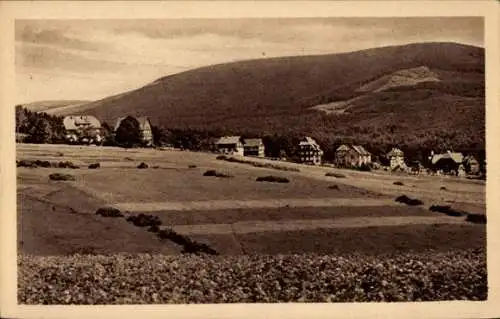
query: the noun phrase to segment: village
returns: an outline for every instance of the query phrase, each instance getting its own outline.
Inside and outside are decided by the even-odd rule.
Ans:
[[[427,167],[418,161],[406,159],[403,151],[395,145],[388,153],[383,155],[386,165],[382,165],[380,161],[374,160],[372,154],[361,145],[343,144],[336,148],[334,161],[324,161],[322,147],[311,137],[305,135],[299,143],[297,162],[308,165],[317,165],[350,169],[367,170],[377,170],[392,173],[400,173],[414,175],[443,175],[461,177],[477,177],[481,174],[480,163],[473,155],[450,151],[438,154],[431,151],[428,157],[428,163]],[[66,142],[70,144],[102,145],[105,139],[104,129],[100,122],[95,116],[87,115],[70,115],[63,118]],[[240,136],[222,136],[212,142],[210,150],[216,153],[233,156],[266,157],[266,148],[261,138],[244,138]],[[168,145],[156,145],[153,141],[153,134],[152,125],[148,117],[134,117],[138,122],[144,147],[173,148]],[[114,135],[125,117],[119,117],[111,129]],[[289,161],[285,153],[279,158],[269,158],[274,160]],[[18,142],[22,142],[25,134],[17,133],[16,138]]]

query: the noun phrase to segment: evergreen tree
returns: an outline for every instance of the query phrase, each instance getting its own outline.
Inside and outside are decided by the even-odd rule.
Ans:
[[[142,134],[140,129],[140,125],[136,118],[132,117],[133,116],[129,116],[124,119],[121,122],[115,133],[115,141],[117,145],[124,147],[133,147],[142,143]]]

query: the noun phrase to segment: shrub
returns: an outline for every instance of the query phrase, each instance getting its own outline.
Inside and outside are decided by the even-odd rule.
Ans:
[[[151,168],[155,169],[159,169],[160,168],[159,165],[155,165]]]
[[[136,167],[139,169],[144,169],[148,168],[148,165],[146,163],[142,162]]]
[[[487,222],[487,220],[486,215],[482,214],[468,213],[466,219],[466,221],[473,222],[471,223],[486,224]]]
[[[169,228],[167,229],[161,230],[157,232],[159,239],[167,239],[183,247],[182,253],[192,253],[197,254],[204,253],[214,255],[218,255],[217,251],[213,249],[207,245],[203,243],[199,243],[190,239],[190,238],[184,235],[180,234],[176,232],[173,229]]]
[[[408,205],[413,206],[423,205],[423,203],[422,201],[418,199],[414,199],[410,198],[405,195],[402,195],[398,197],[394,200],[397,202],[403,203]]]
[[[214,170],[208,170],[202,175],[205,176],[216,176],[217,172]]]
[[[347,177],[343,174],[331,172],[327,173],[324,175],[328,177],[342,178],[346,178]]]
[[[100,208],[96,211],[96,215],[99,215],[105,217],[123,217],[123,215],[120,210],[117,209],[112,207],[103,207],[105,208]]]
[[[228,160],[227,156],[223,155],[219,155],[215,158],[218,160]]]
[[[447,190],[447,188],[443,186],[439,188],[441,189],[439,190]]]
[[[196,168],[197,166],[193,164],[192,164],[187,167],[191,169],[193,168]]]
[[[155,226],[160,226],[162,223],[158,216],[156,216],[140,213],[139,215],[135,216],[128,216],[127,221],[131,222],[136,226],[140,227]]]
[[[51,163],[49,161],[45,161],[37,160],[35,162],[36,166],[47,168],[51,167]]]
[[[50,180],[59,181],[74,181],[75,179],[75,177],[71,175],[67,174],[53,173],[54,174],[50,174],[49,177]]]
[[[94,163],[92,164],[91,164],[87,167],[90,169],[95,169],[100,168],[100,163]]]
[[[18,167],[25,167],[34,168],[38,167],[34,161],[26,160],[19,160],[21,161],[16,161],[17,168]]]
[[[392,184],[394,185],[403,186],[404,184],[404,183],[400,181],[397,181]]]
[[[339,190],[339,186],[337,185],[332,185],[327,187],[330,189],[337,190]]]
[[[449,216],[452,216],[457,217],[465,215],[465,212],[453,209],[452,208],[451,206],[447,205],[444,206],[440,205],[431,205],[429,209],[430,211],[443,213]]]
[[[270,175],[268,176],[258,177],[256,180],[256,181],[261,182],[268,182],[285,183],[289,183],[289,179],[277,176],[274,176]]]
[[[59,162],[57,166],[60,168],[66,168],[77,169],[80,167],[76,165],[70,161],[61,161],[63,162]]]

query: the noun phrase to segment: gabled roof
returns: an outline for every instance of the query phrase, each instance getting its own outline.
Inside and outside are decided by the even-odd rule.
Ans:
[[[100,128],[101,126],[100,122],[96,117],[89,115],[72,115],[70,116],[66,116],[63,120],[63,124],[66,130],[76,130],[79,128],[83,127]]]
[[[214,143],[216,144],[238,144],[241,140],[241,136],[225,136],[220,138]]]
[[[337,148],[336,151],[349,151],[353,149],[349,146],[349,145],[343,144]]]
[[[321,149],[319,145],[313,138],[309,137],[305,137],[299,144],[299,146],[303,146],[308,145],[312,147],[314,147],[312,148],[318,151],[321,151]]]
[[[462,163],[464,158],[462,153],[454,152],[447,151],[447,153],[439,154],[434,155],[431,160],[432,164],[436,164],[439,161],[443,159],[449,159],[453,160],[456,164]]]
[[[147,124],[149,123],[150,124],[149,118],[145,116],[141,116],[143,117],[133,117],[137,120],[139,124],[140,130],[144,130],[146,125]],[[115,124],[114,131],[116,131],[120,125],[121,123],[126,117],[119,117],[116,122]]]
[[[253,138],[249,139],[245,139],[244,143],[244,147],[245,146],[251,147],[258,146],[262,145],[262,139],[258,138]]]
[[[363,146],[359,145],[353,145],[352,148],[360,155],[371,155],[371,153],[366,150]]]
[[[405,156],[404,155],[403,151],[398,148],[394,148],[396,147],[392,148],[390,152],[387,153],[387,157],[401,156]]]

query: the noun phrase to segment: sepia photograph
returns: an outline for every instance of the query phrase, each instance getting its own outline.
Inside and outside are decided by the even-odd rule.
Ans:
[[[15,161],[15,228],[17,304],[22,305],[107,305],[383,303],[387,304],[454,301],[485,302],[489,297],[487,254],[487,219],[491,212],[486,199],[487,167],[486,144],[486,17],[465,13],[461,16],[180,17],[130,18],[26,18],[13,20],[14,81],[11,92]]]

